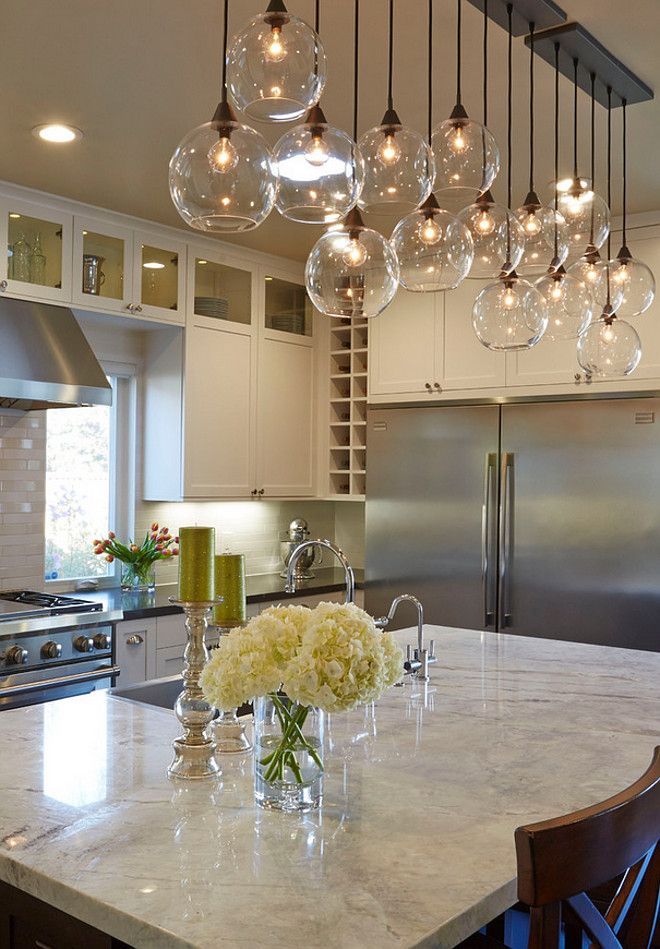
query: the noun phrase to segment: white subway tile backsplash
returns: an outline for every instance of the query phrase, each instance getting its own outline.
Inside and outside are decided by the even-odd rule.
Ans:
[[[29,415],[7,412],[0,414],[0,587],[5,589],[18,588],[42,588],[44,568],[45,463],[46,459],[45,420],[42,414]]]

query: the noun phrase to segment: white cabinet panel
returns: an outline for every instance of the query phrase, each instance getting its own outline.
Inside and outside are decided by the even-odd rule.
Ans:
[[[184,496],[189,497],[248,497],[255,483],[253,460],[254,406],[256,359],[254,338],[250,335],[225,329],[189,325],[186,336],[184,456]],[[291,385],[296,386],[296,379],[291,379]]]
[[[505,384],[505,355],[491,351],[481,344],[475,334],[472,323],[472,310],[476,297],[487,282],[475,280],[465,280],[458,288],[440,295],[444,300],[444,345],[442,353],[443,363],[440,380],[444,390],[459,390],[501,387]]]
[[[551,384],[569,386],[574,385],[576,373],[582,373],[576,354],[577,340],[552,340],[543,337],[534,347],[528,350],[506,354],[506,374],[507,386],[534,386]]]
[[[0,246],[7,249],[0,256],[0,281],[6,281],[5,292],[9,295],[58,303],[70,303],[72,292],[72,250],[73,216],[51,207],[0,196]]]
[[[159,649],[176,645],[183,646],[186,641],[185,618],[183,613],[165,615],[157,617],[157,648]]]
[[[630,379],[660,379],[660,227],[630,229],[627,236],[628,246],[633,256],[646,264],[651,268],[656,280],[656,297],[650,308],[643,314],[629,319],[630,324],[635,328],[640,337],[642,345],[642,357],[638,367]],[[614,254],[618,251],[621,239],[618,233],[613,240]]]
[[[144,681],[151,676],[153,662],[152,658],[155,653],[156,619],[127,621],[117,624],[115,633],[116,643],[116,661],[121,671],[117,684],[122,687]]]
[[[370,321],[369,334],[369,396],[378,396],[401,393],[414,395],[427,394],[435,381],[440,382],[438,377],[441,364],[436,358],[438,346],[436,312],[438,306],[437,295],[430,293],[412,293],[399,288],[394,300],[384,312]]]
[[[130,229],[119,227],[99,219],[75,216],[73,236],[73,282],[72,297],[73,303],[87,310],[113,312],[128,314],[131,301],[133,278],[133,258],[132,251],[133,233]]]
[[[183,669],[183,660],[184,646],[172,646],[166,648],[157,650],[156,655],[155,678],[177,675],[182,673]]]
[[[292,342],[263,336],[259,347],[257,451],[258,463],[257,485],[265,496],[291,496],[314,495],[314,430],[315,406],[313,373],[314,349],[304,342]]]

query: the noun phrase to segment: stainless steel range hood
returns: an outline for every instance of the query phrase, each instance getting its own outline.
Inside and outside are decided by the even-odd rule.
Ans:
[[[10,408],[28,411],[56,407],[71,407],[83,405],[112,405],[112,390],[104,373],[71,310],[66,307],[0,297],[0,408]]]

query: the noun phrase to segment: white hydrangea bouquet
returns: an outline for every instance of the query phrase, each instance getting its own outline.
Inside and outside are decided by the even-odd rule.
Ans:
[[[377,700],[389,686],[400,680],[403,673],[403,656],[391,633],[377,629],[371,616],[355,605],[326,602],[313,609],[297,605],[269,607],[245,626],[223,636],[201,674],[201,686],[208,701],[222,711],[229,711],[255,698],[255,766],[257,801],[263,805],[288,810],[305,810],[319,805],[322,770],[323,713],[344,711]]]

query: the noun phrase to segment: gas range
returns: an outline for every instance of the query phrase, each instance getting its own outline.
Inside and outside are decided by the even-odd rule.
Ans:
[[[32,591],[8,591],[0,593],[0,710],[47,701],[110,686],[119,670],[113,663],[113,641],[114,623],[123,618],[120,610],[105,610],[101,602],[60,595],[45,594]]]

